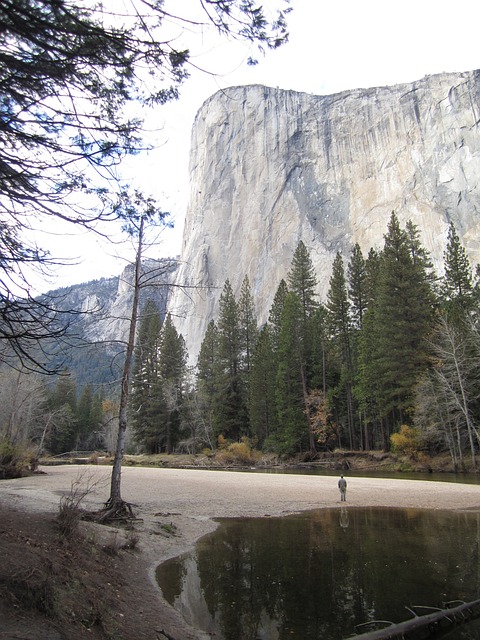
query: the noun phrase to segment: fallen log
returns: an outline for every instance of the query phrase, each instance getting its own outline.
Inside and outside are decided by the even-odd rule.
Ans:
[[[456,601],[444,604],[444,608],[424,607],[417,606],[405,608],[415,616],[413,618],[400,623],[393,623],[385,621],[373,621],[361,625],[357,625],[357,629],[362,626],[370,626],[374,624],[384,624],[390,626],[350,637],[347,640],[390,640],[415,638],[417,640],[439,637],[439,634],[457,625],[467,622],[480,616],[480,599],[469,602]],[[421,609],[427,609],[434,612],[428,614],[418,615],[416,611]],[[455,606],[455,602],[461,602]]]

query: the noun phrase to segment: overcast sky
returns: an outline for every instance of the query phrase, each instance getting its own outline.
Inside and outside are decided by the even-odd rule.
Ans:
[[[290,41],[280,49],[260,58],[257,66],[251,67],[246,64],[250,51],[243,45],[220,41],[210,32],[184,34],[196,65],[216,75],[194,72],[182,89],[179,101],[156,109],[154,113],[146,114],[148,127],[157,130],[150,136],[158,148],[137,158],[122,170],[124,177],[147,194],[155,194],[163,209],[171,211],[175,229],[162,232],[158,255],[170,256],[179,254],[188,192],[188,163],[190,132],[196,113],[206,99],[221,88],[246,84],[259,84],[323,95],[356,88],[389,85],[417,80],[427,75],[451,71],[469,71],[480,67],[480,44],[478,34],[480,19],[480,3],[470,0],[403,0],[399,2],[380,0],[292,0],[293,11],[289,16]],[[61,246],[62,257],[79,257],[78,266],[60,269],[57,281],[49,283],[48,288],[119,274],[130,255],[125,248],[121,249],[122,258],[117,257],[118,250],[101,244],[89,236],[71,237],[62,231]],[[199,0],[167,0],[166,6],[192,16],[190,6],[198,8]],[[49,240],[56,251],[59,243]]]

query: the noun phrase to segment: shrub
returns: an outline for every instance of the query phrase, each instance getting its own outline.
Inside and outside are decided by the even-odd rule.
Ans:
[[[61,497],[59,505],[59,509],[56,520],[61,536],[68,540],[72,540],[78,532],[79,524],[85,514],[82,504],[88,496],[94,492],[97,486],[103,484],[104,479],[100,479],[94,480],[92,476],[87,472],[83,472],[72,482],[70,492]]]
[[[221,434],[220,434],[217,439],[218,449],[222,450],[223,449],[227,449],[229,445],[228,440]]]
[[[395,433],[390,436],[390,441],[393,452],[413,456],[418,454],[420,446],[420,436],[419,432],[416,428],[410,427],[407,425],[401,425],[399,432]]]
[[[82,511],[80,507],[80,502],[81,500],[74,491],[61,497],[59,505],[59,510],[57,516],[57,523],[61,536],[69,540],[73,539],[78,530],[79,523],[82,517]]]
[[[215,460],[220,463],[227,464],[255,464],[261,457],[261,453],[251,448],[248,438],[242,438],[241,442],[236,442],[228,444],[225,443],[217,452],[215,456]]]
[[[4,437],[0,441],[0,477],[4,479],[21,477],[28,471],[30,464],[31,453],[19,446],[13,444],[9,438]]]

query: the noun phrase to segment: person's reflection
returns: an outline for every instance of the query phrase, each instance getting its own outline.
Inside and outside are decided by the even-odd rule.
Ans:
[[[349,520],[348,511],[347,507],[343,506],[342,505],[340,512],[340,526],[344,529],[348,528],[349,524]]]

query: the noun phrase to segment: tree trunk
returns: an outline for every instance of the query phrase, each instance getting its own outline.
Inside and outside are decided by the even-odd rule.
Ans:
[[[122,379],[119,412],[117,444],[115,454],[112,472],[110,497],[107,503],[107,507],[114,508],[121,505],[123,501],[121,497],[121,468],[124,454],[127,424],[127,412],[130,376],[132,365],[135,341],[140,285],[141,260],[142,250],[144,219],[141,217],[134,273],[134,292],[131,315],[129,333]]]
[[[316,454],[315,440],[312,425],[311,417],[309,408],[308,397],[308,393],[307,389],[305,372],[303,364],[301,364],[301,373],[302,387],[304,400],[305,412],[307,419],[308,426],[309,444],[309,450],[312,455]]]
[[[474,435],[478,441],[478,434],[472,422],[466,394],[462,379],[459,376],[459,381],[461,390],[463,410],[467,427],[467,431],[470,445],[472,459],[472,463],[475,470],[477,465],[476,458]]]
[[[448,630],[469,620],[478,618],[480,614],[480,599],[466,603],[464,602],[454,607],[446,607],[442,609],[438,609],[431,607],[423,607],[407,608],[414,614],[414,618],[398,624],[390,624],[388,627],[359,635],[353,636],[349,640],[402,640],[407,638],[420,637],[424,638],[441,636]],[[432,609],[434,612],[423,615],[418,615],[414,609],[421,609],[419,608]],[[423,630],[427,631],[427,635],[423,635],[419,636],[418,631]]]

